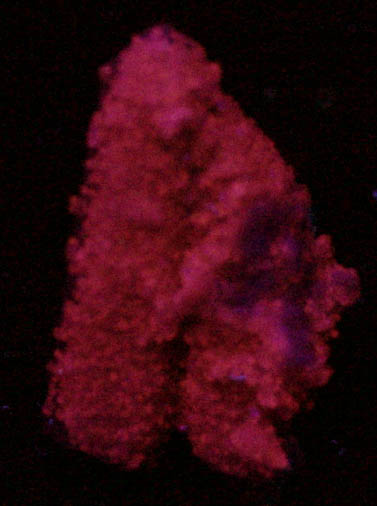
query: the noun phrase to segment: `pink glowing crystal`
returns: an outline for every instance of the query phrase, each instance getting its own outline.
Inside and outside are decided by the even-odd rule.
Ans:
[[[246,118],[235,101],[220,90],[220,66],[207,60],[205,52],[198,44],[170,28],[157,26],[142,36],[135,36],[127,49],[121,52],[115,62],[101,68],[100,75],[107,89],[89,127],[88,144],[94,154],[86,161],[87,175],[79,196],[71,199],[71,211],[81,218],[81,232],[69,240],[67,251],[70,272],[76,280],[71,299],[65,302],[61,323],[54,336],[65,344],[50,365],[51,384],[43,412],[65,424],[70,442],[83,451],[133,469],[139,466],[171,427],[185,428],[194,453],[222,472],[245,476],[255,471],[267,476],[290,467],[278,427],[305,406],[310,406],[309,389],[327,383],[332,371],[326,363],[329,353],[329,339],[337,336],[336,324],[343,307],[351,305],[358,298],[359,282],[356,271],[336,264],[329,236],[315,237],[308,218],[311,198],[305,186],[296,183],[293,169],[285,164],[273,144],[250,118]],[[183,342],[189,348],[186,354],[177,353]]]

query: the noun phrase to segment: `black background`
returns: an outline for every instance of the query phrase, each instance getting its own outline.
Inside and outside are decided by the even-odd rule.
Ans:
[[[299,504],[374,505],[371,473],[376,470],[376,390],[371,376],[376,368],[375,274],[376,220],[376,138],[373,124],[376,108],[374,9],[366,2],[343,1],[319,2],[197,2],[71,2],[15,2],[0,11],[6,23],[1,47],[5,96],[2,100],[1,137],[4,145],[1,151],[2,255],[0,273],[3,316],[1,334],[1,470],[0,503],[4,505],[136,505],[140,504],[177,505]],[[270,483],[242,480],[215,472],[191,455],[187,441],[175,435],[162,450],[158,468],[127,473],[68,448],[56,428],[49,428],[40,412],[49,384],[46,369],[55,345],[52,336],[67,289],[64,253],[65,244],[75,225],[67,210],[68,196],[76,192],[83,178],[82,165],[86,155],[85,136],[89,119],[97,106],[99,90],[96,69],[128,45],[131,36],[159,23],[168,23],[198,41],[223,68],[223,90],[234,96],[248,115],[254,117],[267,135],[273,139],[286,161],[296,168],[298,179],[309,186],[313,199],[313,219],[319,232],[332,234],[338,262],[358,269],[362,284],[362,296],[359,302],[345,313],[340,326],[341,338],[334,342],[331,363],[336,371],[328,385],[317,392],[315,410],[298,416],[291,427],[299,449],[293,472]]]

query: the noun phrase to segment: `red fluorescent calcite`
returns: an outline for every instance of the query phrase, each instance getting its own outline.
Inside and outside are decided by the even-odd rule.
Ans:
[[[311,204],[307,187],[296,183],[293,169],[284,162],[274,146],[252,119],[245,117],[237,103],[220,90],[220,65],[208,61],[203,47],[170,28],[158,26],[139,36],[111,63],[99,69],[104,90],[99,109],[94,113],[87,136],[91,155],[86,164],[86,178],[78,196],[71,199],[71,211],[80,218],[81,231],[67,243],[69,271],[75,282],[70,300],[65,301],[61,324],[55,331],[55,338],[63,343],[49,367],[52,379],[43,412],[64,424],[70,443],[84,451],[131,469],[137,468],[171,428],[185,429],[195,454],[222,472],[244,476],[256,471],[267,477],[291,465],[279,430],[301,407],[310,406],[309,390],[326,383],[332,372],[327,363],[330,339],[337,336],[336,326],[341,310],[355,301],[359,293],[359,279],[354,269],[341,267],[336,261],[329,236],[315,236],[308,217]]]

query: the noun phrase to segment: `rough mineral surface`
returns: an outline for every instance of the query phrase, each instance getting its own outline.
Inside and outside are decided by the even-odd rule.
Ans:
[[[86,178],[78,196],[71,198],[71,211],[80,218],[81,230],[68,241],[67,252],[70,274],[76,282],[70,299],[65,301],[61,322],[54,335],[62,344],[49,368],[52,380],[43,412],[65,424],[70,443],[84,451],[134,470],[140,465],[172,428],[186,429],[194,454],[222,472],[246,476],[255,471],[267,476],[290,467],[280,429],[303,407],[310,405],[310,389],[326,384],[332,372],[326,363],[329,355],[328,341],[337,336],[336,326],[341,310],[357,300],[360,284],[355,270],[337,264],[329,236],[315,236],[308,217],[311,204],[307,187],[296,183],[293,169],[284,162],[274,146],[252,119],[246,117],[233,99],[223,93],[219,85],[221,74],[219,65],[208,61],[203,47],[171,28],[158,26],[135,38],[113,61],[99,70],[104,89],[99,108],[93,116],[88,133],[89,158],[86,163]]]

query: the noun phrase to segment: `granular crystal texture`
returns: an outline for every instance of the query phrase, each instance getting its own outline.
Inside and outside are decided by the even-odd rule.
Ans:
[[[274,146],[252,119],[246,117],[236,102],[220,90],[220,65],[208,61],[202,46],[167,26],[158,26],[132,39],[131,45],[99,70],[104,90],[98,110],[93,115],[88,134],[89,157],[86,163],[86,179],[77,196],[71,198],[71,210],[81,221],[80,231],[68,241],[67,255],[74,286],[70,299],[65,301],[61,324],[55,330],[55,338],[63,343],[49,367],[52,379],[43,412],[63,422],[70,442],[85,452],[136,469],[171,428],[186,428],[194,454],[222,472],[246,476],[256,471],[267,477],[290,466],[279,428],[303,407],[310,407],[310,389],[326,384],[332,372],[328,364],[329,340],[338,336],[336,328],[342,309],[357,300],[360,285],[356,271],[337,264],[329,235],[315,237],[309,218],[311,202],[307,187],[296,183],[293,169],[284,162]]]

